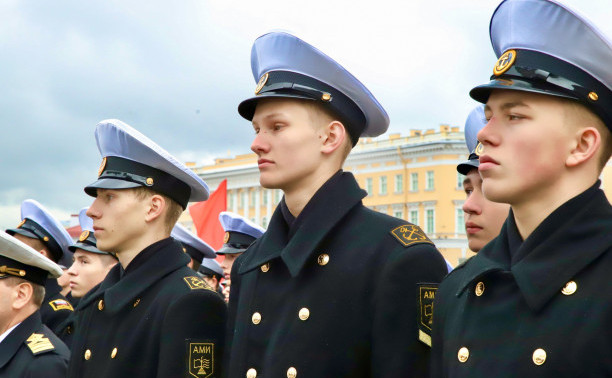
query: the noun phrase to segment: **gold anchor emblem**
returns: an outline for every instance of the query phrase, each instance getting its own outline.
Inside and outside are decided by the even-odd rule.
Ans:
[[[517,55],[515,50],[508,50],[501,55],[494,67],[493,72],[494,76],[499,76],[508,70],[512,66],[516,59],[516,55]]]

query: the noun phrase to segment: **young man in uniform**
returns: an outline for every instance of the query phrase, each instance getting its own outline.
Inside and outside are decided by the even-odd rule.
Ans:
[[[82,232],[77,242],[69,248],[73,255],[73,262],[68,270],[69,280],[69,286],[71,290],[71,296],[77,301],[102,282],[108,273],[118,262],[117,257],[111,253],[99,250],[96,245],[97,243],[94,235],[93,224],[93,220],[86,215],[87,207],[80,210],[79,215],[79,221]],[[72,313],[60,326],[57,334],[70,349],[72,345],[72,337],[74,330],[75,313]]]
[[[3,232],[0,235],[0,377],[29,377],[42,376],[52,378],[65,378],[70,354],[62,341],[46,326],[42,323],[39,310],[45,294],[44,285],[48,277],[58,278],[63,270],[56,264],[35,250],[11,236]]]
[[[252,49],[252,70],[258,83],[255,97],[241,103],[238,110],[243,117],[252,122],[256,135],[251,147],[257,156],[262,187],[284,190],[284,197],[272,216],[268,229],[233,265],[230,301],[230,325],[233,337],[229,359],[229,377],[285,376],[290,377],[426,377],[428,373],[432,303],[437,284],[447,273],[446,263],[433,244],[417,226],[368,209],[361,203],[367,192],[360,189],[353,175],[342,171],[342,163],[360,136],[376,136],[385,132],[389,123],[387,114],[369,91],[343,67],[307,43],[287,33],[269,33],[257,39]]]
[[[478,133],[479,172],[483,178],[483,192],[489,200],[511,204],[511,211],[499,235],[464,265],[455,269],[440,286],[435,303],[432,361],[433,377],[603,377],[612,375],[612,340],[608,331],[612,318],[612,282],[609,278],[612,267],[612,209],[597,179],[611,154],[612,100],[612,43],[588,21],[558,2],[546,0],[506,0],[499,5],[491,20],[491,40],[498,59],[491,82],[474,88],[469,95],[486,105],[485,113],[489,123]]]
[[[219,220],[225,232],[224,241],[224,245],[215,253],[225,256],[220,264],[223,271],[225,280],[222,293],[226,302],[230,300],[231,282],[230,275],[232,267],[236,259],[245,252],[250,245],[266,231],[256,224],[238,214],[226,211],[219,214]]]
[[[73,242],[71,237],[65,229],[41,204],[34,200],[28,199],[21,204],[21,222],[16,228],[6,230],[6,232],[38,251],[43,255],[64,268],[70,267],[72,261],[72,253],[68,248]],[[62,289],[56,278],[49,278],[45,283],[45,297],[41,305],[40,310],[43,324],[47,325],[56,334],[61,331],[60,326],[73,312],[73,306],[61,293]]]
[[[456,170],[461,174],[466,176],[463,182],[463,187],[466,194],[466,199],[462,207],[465,214],[464,221],[470,251],[477,252],[498,235],[509,211],[509,205],[504,203],[497,203],[486,199],[482,191],[482,179],[478,171],[479,161],[478,156],[473,152],[478,143],[476,135],[487,123],[484,113],[484,107],[479,104],[468,116],[465,126],[465,136],[467,148],[470,152],[468,160],[458,165]]]
[[[187,266],[189,259],[178,242],[170,237],[171,230],[189,201],[200,201],[208,199],[208,188],[200,178],[151,140],[119,120],[106,120],[98,124],[95,131],[98,147],[103,157],[98,180],[85,188],[86,193],[96,198],[86,214],[92,218],[98,249],[116,253],[119,262],[99,285],[82,298],[77,310],[68,377],[150,377],[195,376],[218,377],[223,346],[226,311],[225,303],[213,290]]]
[[[215,258],[216,256],[214,249],[196,235],[195,235],[183,226],[177,223],[172,230],[171,235],[174,239],[180,242],[184,251],[190,259],[190,262],[186,265],[196,272],[197,272],[203,259],[208,258]]]
[[[220,285],[220,282],[224,275],[223,270],[220,265],[215,259],[209,258],[204,258],[198,270],[204,280],[216,291],[223,296],[222,289]]]

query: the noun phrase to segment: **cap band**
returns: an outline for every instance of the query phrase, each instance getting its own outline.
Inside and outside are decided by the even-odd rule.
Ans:
[[[4,256],[0,256],[0,278],[15,277],[21,278],[36,284],[44,286],[44,285],[49,274],[49,272],[43,269],[21,263],[17,261]]]
[[[149,188],[154,191],[167,196],[177,202],[185,209],[189,200],[191,193],[191,188],[186,183],[163,171],[135,161],[115,156],[108,156],[102,171],[98,179],[111,179],[125,181],[135,183],[141,186]],[[86,193],[92,196],[96,196],[95,188],[99,187],[95,183],[85,188]]]
[[[63,250],[50,233],[49,233],[41,226],[36,222],[26,217],[16,229],[10,229],[5,231],[10,235],[14,235],[15,233],[22,234],[28,237],[34,236],[41,242],[45,245],[51,254],[51,259],[56,262],[60,260],[63,255]],[[26,235],[19,230],[23,230],[27,231],[28,235]]]

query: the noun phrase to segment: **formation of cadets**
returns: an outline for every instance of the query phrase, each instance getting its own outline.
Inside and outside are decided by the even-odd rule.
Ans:
[[[266,230],[237,215],[225,212],[219,218],[227,234],[219,252],[175,222],[190,202],[207,200],[210,191],[204,181],[153,141],[120,120],[105,120],[96,125],[95,136],[102,160],[96,180],[83,188],[93,202],[78,215],[83,232],[76,243],[42,205],[33,200],[23,201],[20,225],[0,234],[0,377],[234,377],[612,377],[612,344],[607,325],[612,321],[612,283],[606,279],[612,270],[612,209],[597,180],[612,151],[612,43],[591,22],[555,0],[505,0],[495,9],[489,30],[497,58],[490,81],[471,90],[469,95],[481,104],[467,118],[465,132],[469,159],[458,165],[467,197],[463,206],[469,247],[478,254],[449,273],[448,265],[426,234],[417,225],[370,210],[361,203],[366,195],[351,173],[342,171],[344,161],[361,136],[379,136],[387,130],[390,117],[368,89],[344,68],[316,48],[289,33],[275,32],[258,37],[252,48],[252,72],[257,83],[254,96],[238,104],[238,113],[252,124],[255,134],[251,149],[257,154],[261,186],[284,192]],[[226,256],[220,266],[214,259],[218,255]]]

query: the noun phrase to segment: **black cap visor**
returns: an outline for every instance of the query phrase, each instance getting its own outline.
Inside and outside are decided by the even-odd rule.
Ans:
[[[456,169],[459,173],[463,175],[467,175],[472,169],[478,169],[479,165],[479,160],[477,159],[471,159],[457,165]]]
[[[224,244],[216,253],[219,255],[232,254],[236,254],[245,252],[247,248],[237,248],[232,246],[228,244]]]
[[[144,185],[138,183],[121,180],[117,179],[107,178],[102,178],[97,180],[83,189],[89,195],[93,197],[97,197],[97,189],[127,189],[140,187]]]
[[[481,103],[486,104],[490,95],[493,90],[511,90],[527,92],[547,95],[570,99],[578,100],[577,96],[560,90],[556,87],[540,83],[536,83],[521,79],[513,78],[495,78],[488,83],[475,87],[468,93],[473,99]]]

